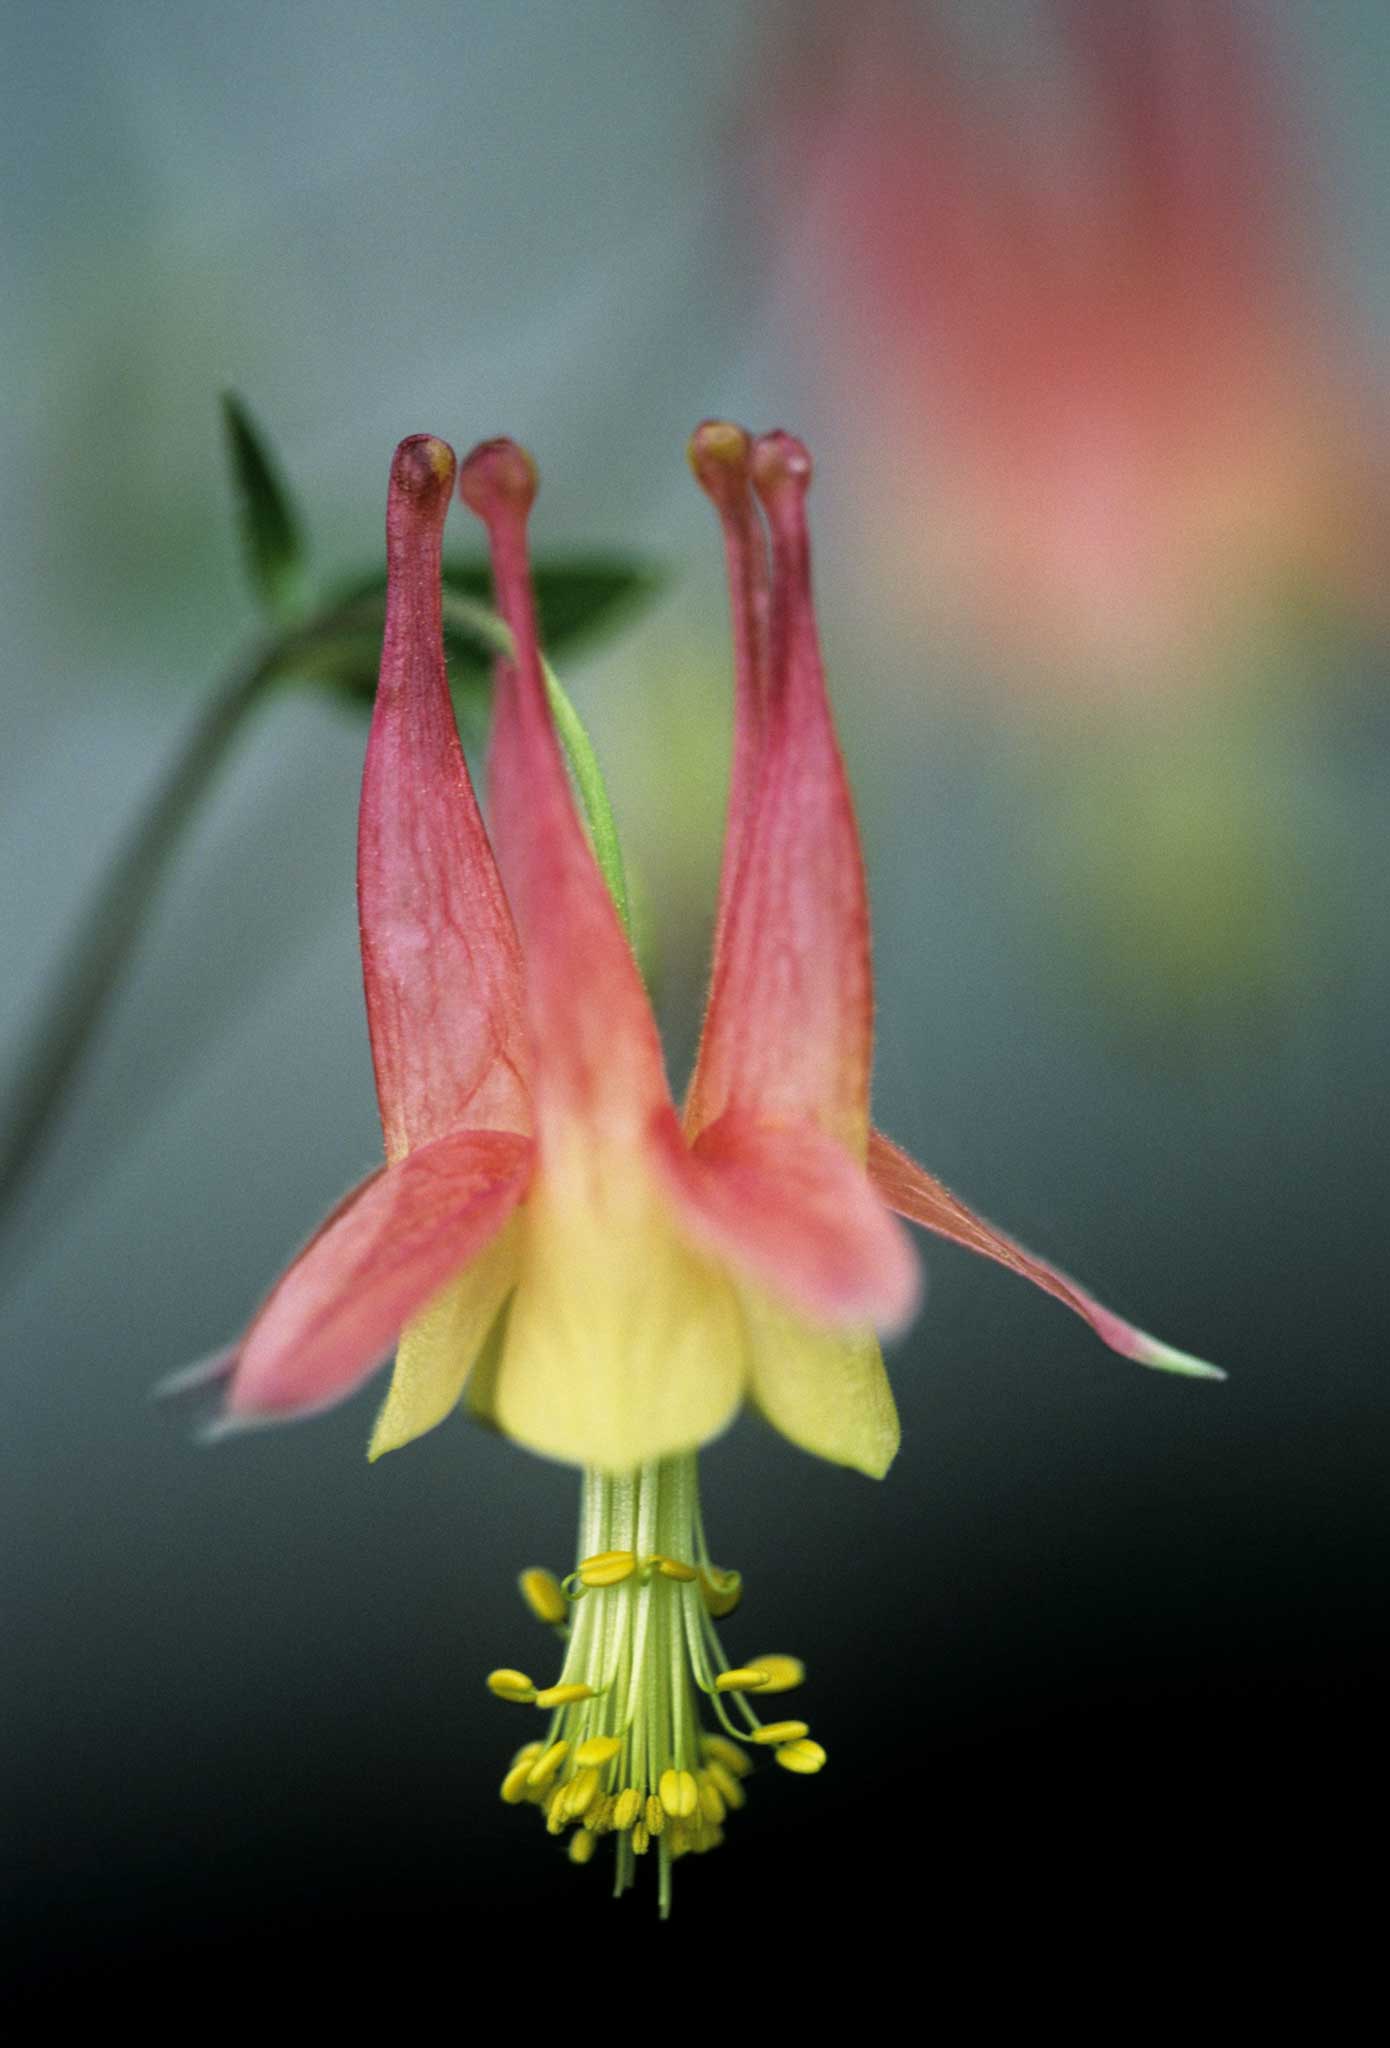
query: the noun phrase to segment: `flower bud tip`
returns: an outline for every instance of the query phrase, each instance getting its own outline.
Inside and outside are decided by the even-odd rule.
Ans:
[[[524,518],[533,504],[538,488],[538,471],[529,453],[513,440],[501,437],[478,444],[465,459],[459,470],[459,498],[486,524],[506,510],[517,512]]]

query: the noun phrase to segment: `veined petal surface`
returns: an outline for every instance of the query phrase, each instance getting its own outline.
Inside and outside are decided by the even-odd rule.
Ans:
[[[756,765],[745,817],[732,820],[725,854],[739,865],[722,894],[721,938],[685,1122],[693,1134],[731,1108],[780,1123],[810,1118],[861,1159],[867,1139],[872,1010],[868,907],[857,826],[825,687],[812,602],[805,497],[810,478],[810,461],[800,444],[781,434],[762,436],[753,448],[752,475],[772,532],[772,579],[766,635],[766,679]]]
[[[400,1162],[386,1166],[344,1201],[278,1283],[253,1323],[241,1347],[227,1399],[228,1420],[275,1419],[322,1409],[348,1396],[382,1360],[408,1321],[493,1240],[525,1192],[532,1166],[532,1145],[514,1132],[458,1132],[420,1147]]]
[[[364,983],[377,1085],[388,1159],[460,1128],[527,1131],[529,1123],[521,965],[517,940],[460,747],[445,667],[441,621],[440,550],[454,474],[453,451],[430,436],[403,441],[393,461],[387,518],[388,594],[381,672],[363,778],[359,831],[358,884]]]
[[[513,636],[515,659],[499,664],[489,771],[493,841],[525,955],[527,1013],[535,1064],[536,1126],[544,1156],[573,1126],[621,1145],[637,1142],[652,1112],[669,1099],[657,1029],[630,946],[579,818],[548,705],[540,661],[525,531],[537,483],[529,457],[511,441],[485,442],[466,459],[460,475],[460,494],[488,528],[497,604]]]

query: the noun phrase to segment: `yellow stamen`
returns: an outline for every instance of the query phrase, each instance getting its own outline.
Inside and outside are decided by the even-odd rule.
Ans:
[[[568,1852],[570,1860],[577,1865],[586,1865],[596,1851],[597,1843],[595,1835],[580,1829],[571,1839]]]
[[[558,1580],[550,1571],[540,1567],[534,1567],[521,1572],[518,1583],[523,1597],[537,1620],[552,1625],[562,1625],[568,1620],[569,1606]]]
[[[655,1555],[649,1560],[655,1567],[658,1573],[668,1579],[684,1583],[694,1583],[699,1575],[695,1567],[663,1555]]]
[[[688,1771],[669,1768],[662,1774],[659,1784],[660,1804],[673,1819],[684,1819],[694,1815],[698,1802],[698,1790],[694,1776]]]
[[[617,1795],[613,1815],[613,1826],[616,1831],[625,1832],[636,1822],[642,1810],[643,1804],[642,1794],[630,1786]]]
[[[501,1799],[508,1804],[521,1804],[527,1795],[532,1759],[526,1758],[514,1765],[503,1779],[500,1790]]]
[[[751,1762],[739,1745],[725,1736],[717,1733],[709,1733],[702,1738],[701,1747],[706,1759],[716,1760],[737,1777],[746,1777],[752,1768]]]
[[[583,1827],[595,1835],[609,1832],[613,1826],[613,1818],[617,1803],[615,1797],[611,1794],[592,1803],[583,1817]]]
[[[805,1721],[789,1720],[765,1724],[751,1733],[750,1740],[762,1744],[779,1744],[793,1742],[806,1737],[810,1731]]]
[[[618,1754],[622,1746],[619,1737],[602,1735],[589,1738],[579,1744],[575,1751],[575,1763],[581,1767],[601,1767]]]
[[[634,1854],[640,1856],[647,1853],[650,1845],[650,1834],[647,1826],[640,1822],[633,1826],[631,1837],[631,1846]]]
[[[725,1618],[737,1608],[742,1596],[742,1578],[738,1571],[710,1565],[701,1569],[699,1575],[702,1598],[709,1613],[716,1619]]]
[[[579,1818],[593,1801],[599,1790],[599,1774],[597,1769],[589,1768],[580,1771],[568,1786],[567,1818]]]
[[[706,1775],[718,1790],[727,1807],[734,1810],[742,1808],[746,1802],[746,1795],[737,1778],[718,1759],[711,1759],[706,1766]]]
[[[767,1681],[763,1689],[768,1694],[788,1691],[801,1685],[805,1679],[805,1666],[798,1658],[781,1653],[769,1653],[749,1660],[749,1667],[767,1672]]]
[[[489,1674],[486,1682],[490,1690],[498,1697],[527,1704],[536,1698],[536,1689],[534,1683],[527,1674],[511,1668],[499,1668]]]
[[[719,1789],[706,1770],[698,1781],[698,1797],[700,1810],[707,1821],[716,1826],[726,1817],[726,1804]]]
[[[775,1750],[775,1760],[780,1766],[797,1774],[816,1774],[827,1762],[827,1753],[820,1743],[811,1740],[797,1739],[787,1743]]]
[[[558,1684],[534,1693],[534,1703],[544,1710],[595,1697],[595,1688],[588,1683],[576,1683]]]
[[[613,1550],[596,1554],[582,1561],[577,1570],[577,1576],[585,1587],[600,1588],[616,1585],[632,1575],[636,1569],[637,1559],[632,1551]]]
[[[759,1690],[766,1688],[769,1682],[768,1672],[760,1668],[746,1666],[722,1672],[715,1678],[715,1689],[720,1692]]]
[[[647,1797],[643,1816],[648,1833],[653,1836],[660,1835],[665,1825],[666,1813],[660,1798],[653,1794]]]
[[[531,1766],[527,1781],[532,1788],[544,1790],[551,1784],[569,1751],[569,1746],[566,1741],[560,1740],[551,1744]]]

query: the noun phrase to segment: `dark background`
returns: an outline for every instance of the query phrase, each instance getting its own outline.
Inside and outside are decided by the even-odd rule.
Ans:
[[[661,948],[661,1002],[678,1071],[693,1039],[717,845],[727,689],[717,542],[680,456],[688,427],[712,410],[796,426],[824,446],[816,506],[825,635],[875,890],[880,1015],[878,1119],[963,1194],[1151,1328],[1229,1368],[1224,1387],[1171,1380],[1115,1360],[1060,1308],[958,1252],[931,1249],[927,1312],[892,1357],[905,1449],[882,1486],[811,1462],[746,1418],[703,1461],[711,1546],[748,1581],[729,1647],[804,1655],[807,1711],[832,1760],[812,1781],[764,1770],[716,1856],[682,1863],[669,1930],[643,1895],[608,1904],[606,1855],[583,1873],[495,1792],[519,1726],[481,1679],[535,1651],[515,1572],[571,1562],[574,1478],[458,1421],[369,1471],[361,1454],[375,1394],[303,1427],[205,1449],[146,1390],[235,1331],[294,1244],[379,1151],[355,954],[353,834],[364,727],[320,696],[268,706],[199,823],[3,1259],[7,1890],[25,1982],[188,1990],[289,1981],[334,2002],[359,1981],[458,1971],[539,1945],[570,2003],[595,1968],[634,1986],[677,1953],[717,1972],[730,1943],[781,1968],[908,1981],[927,1955],[1014,1955],[1029,1937],[1077,1959],[1137,1939],[1157,1973],[1258,1911],[1304,1929],[1349,1907],[1358,1858],[1378,1840],[1385,1612],[1385,1379],[1386,653],[1366,620],[1288,656],[1296,689],[1248,696],[1215,743],[1186,704],[1102,738],[1070,708],[938,690],[932,641],[882,617],[849,471],[854,439],[778,303],[778,264],[731,187],[727,143],[760,55],[757,8],[404,6],[400,8],[15,7],[8,18],[13,270],[6,588],[10,636],[0,816],[6,1046],[18,1046],[69,924],[248,620],[220,469],[214,395],[236,385],[275,434],[328,564],[375,560],[388,452],[406,431],[527,436],[546,472],[541,541],[643,546],[673,569],[663,604],[571,677],[606,758]],[[1298,43],[1320,160],[1338,194],[1338,258],[1374,318],[1384,299],[1386,17],[1352,2],[1269,10]],[[1077,832],[1088,802],[1108,821],[1198,762],[1231,800],[1207,863],[1179,863],[1147,830]],[[1003,44],[1033,32],[1027,8],[986,13]]]

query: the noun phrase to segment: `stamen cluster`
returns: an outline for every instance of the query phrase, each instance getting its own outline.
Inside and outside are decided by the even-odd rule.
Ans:
[[[657,1851],[661,1911],[670,1910],[671,1865],[682,1856],[719,1846],[727,1813],[743,1806],[752,1747],[770,1748],[778,1764],[797,1775],[815,1774],[827,1759],[803,1720],[762,1721],[746,1696],[779,1694],[801,1683],[805,1673],[798,1659],[778,1653],[731,1665],[721,1649],[713,1622],[733,1612],[742,1594],[739,1575],[711,1564],[701,1524],[693,1456],[660,1461],[624,1477],[586,1473],[581,1521],[580,1564],[563,1582],[538,1566],[521,1574],[522,1595],[538,1620],[553,1627],[567,1645],[560,1676],[552,1686],[537,1686],[525,1671],[495,1670],[487,1682],[497,1697],[539,1707],[551,1716],[545,1736],[518,1749],[500,1787],[505,1803],[537,1805],[552,1836],[570,1832],[569,1855],[579,1865],[591,1860],[603,1835],[617,1840],[616,1892],[633,1883],[637,1858]]]

